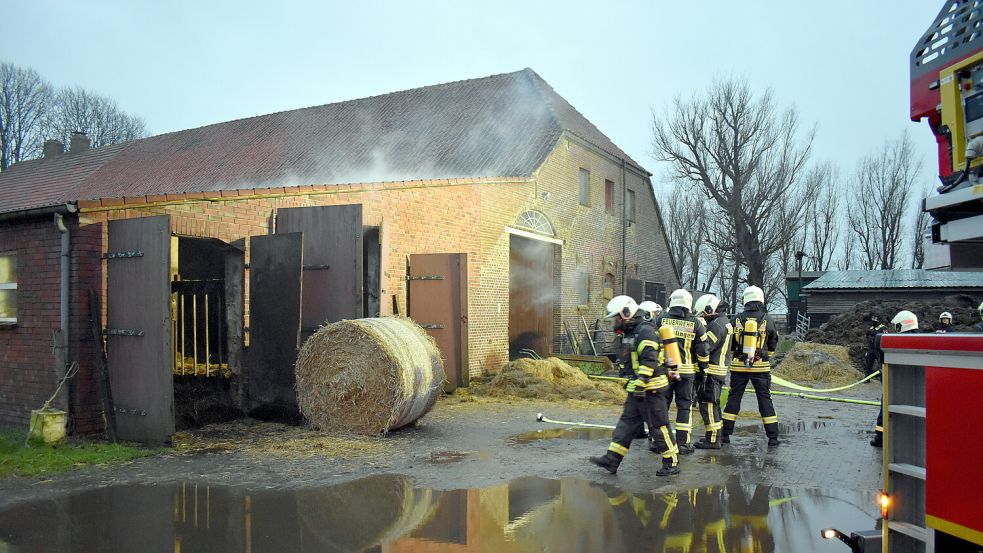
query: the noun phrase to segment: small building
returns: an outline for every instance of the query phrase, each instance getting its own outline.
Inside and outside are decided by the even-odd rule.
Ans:
[[[802,289],[823,275],[826,271],[793,271],[786,274],[785,282],[787,303],[786,322],[786,328],[790,330],[796,328],[796,321],[798,313],[806,314]]]
[[[968,294],[979,297],[983,294],[983,272],[943,271],[933,271],[921,269],[900,270],[870,270],[828,271],[803,288],[803,293],[806,298],[807,312],[813,327],[819,326],[834,316],[850,309],[860,302],[881,300],[912,301],[938,300],[954,294]]]
[[[648,173],[529,68],[520,71],[210,125],[96,149],[76,135],[68,152],[50,143],[44,158],[15,164],[0,175],[0,424],[22,423],[54,391],[56,375],[78,362],[68,404],[77,430],[99,429],[107,405],[97,392],[104,341],[109,385],[121,437],[150,443],[166,440],[190,402],[182,390],[218,392],[240,411],[296,410],[293,363],[299,345],[324,322],[378,315],[405,315],[422,324],[440,345],[451,390],[521,354],[569,351],[567,327],[578,330],[602,316],[607,299],[628,289],[657,300],[679,285]]]

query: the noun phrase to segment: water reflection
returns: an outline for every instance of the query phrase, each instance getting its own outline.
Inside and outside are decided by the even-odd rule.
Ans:
[[[793,490],[743,485],[738,481],[684,492],[638,494],[577,479],[522,478],[494,487],[441,491],[413,487],[409,478],[385,475],[328,487],[299,489],[248,490],[187,482],[163,486],[119,486],[80,493],[59,500],[20,505],[0,513],[0,551],[243,551],[371,551],[404,553],[486,551],[610,551],[711,552],[838,551],[836,545],[818,539],[818,529],[829,525],[849,529],[874,528],[874,498],[852,491]]]

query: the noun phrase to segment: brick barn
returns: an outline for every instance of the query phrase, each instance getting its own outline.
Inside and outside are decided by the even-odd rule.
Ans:
[[[442,349],[450,388],[467,385],[470,377],[496,370],[523,349],[545,354],[570,350],[566,326],[579,330],[601,317],[607,298],[624,291],[665,303],[666,291],[679,286],[647,172],[531,70],[527,70],[226,122],[90,150],[86,137],[75,135],[69,148],[49,140],[43,158],[14,164],[0,175],[0,424],[23,424],[53,391],[59,374],[75,361],[80,369],[61,405],[70,408],[75,431],[102,431],[104,409],[111,405],[121,438],[150,442],[165,442],[185,413],[209,408],[195,403],[204,389],[243,412],[296,408],[292,365],[298,345],[325,321],[380,315],[407,315],[426,327]]]

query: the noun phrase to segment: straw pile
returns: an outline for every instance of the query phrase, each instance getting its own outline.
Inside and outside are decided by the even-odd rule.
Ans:
[[[850,358],[849,348],[844,346],[821,344],[806,342],[796,342],[775,369],[776,375],[789,380],[803,380],[827,383],[833,385],[846,385],[861,379],[863,375],[853,364]]]
[[[511,362],[488,382],[472,385],[473,393],[497,397],[517,397],[553,401],[571,399],[576,399],[595,402],[621,404],[625,399],[625,392],[619,384],[607,381],[592,381],[580,370],[556,358],[538,360],[523,358]]]
[[[296,366],[297,397],[301,412],[315,429],[352,432],[368,435],[379,435],[415,422],[432,408],[442,389],[444,374],[440,354],[433,340],[414,322],[407,318],[386,317],[341,321],[324,326],[306,341],[299,354]]]

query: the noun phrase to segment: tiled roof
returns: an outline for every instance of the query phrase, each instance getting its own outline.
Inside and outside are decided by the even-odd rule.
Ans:
[[[17,164],[0,174],[0,213],[69,201],[305,185],[485,177],[520,177],[533,175],[565,130],[641,169],[638,165],[530,69],[516,72],[431,86],[377,96],[243,119],[150,137],[125,144]]]
[[[881,270],[863,271],[859,270],[837,271],[828,271],[813,282],[803,287],[804,291],[835,289],[872,289],[895,288],[983,288],[983,272],[932,271],[921,269],[910,269],[906,270]]]

